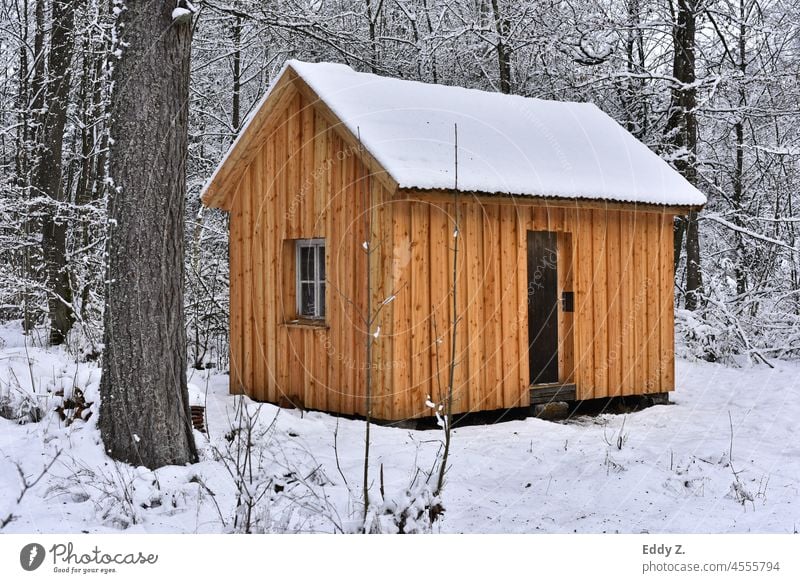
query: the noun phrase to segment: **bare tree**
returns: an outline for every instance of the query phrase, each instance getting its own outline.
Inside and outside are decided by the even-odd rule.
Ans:
[[[74,38],[73,33],[75,22],[75,0],[52,0],[52,24],[48,54],[48,74],[46,93],[48,105],[46,114],[42,116],[42,140],[37,157],[37,167],[34,173],[34,191],[50,199],[42,220],[42,250],[44,258],[50,325],[50,343],[56,345],[63,343],[74,321],[72,309],[72,293],[67,264],[66,245],[68,222],[59,204],[65,202],[66,198],[62,180],[62,154],[71,78]]]
[[[508,45],[508,36],[510,28],[510,23],[501,13],[498,0],[491,0],[491,4],[495,29],[496,39],[495,50],[497,54],[500,92],[507,94],[511,93],[511,60],[510,49]]]
[[[450,326],[448,378],[446,393],[443,397],[443,414],[441,418],[444,434],[444,444],[438,469],[436,485],[433,491],[434,498],[439,500],[438,504],[431,509],[431,518],[434,522],[443,511],[441,500],[448,466],[452,435],[452,419],[453,399],[455,388],[455,371],[458,363],[456,350],[458,337],[457,332],[460,316],[458,310],[458,258],[459,240],[461,236],[460,229],[458,182],[458,128],[456,123],[454,127],[454,186],[453,193],[454,221],[452,259],[452,272],[450,284],[452,289],[452,310]]]
[[[673,74],[674,80],[671,92],[672,100],[667,128],[676,151],[680,152],[675,162],[676,167],[690,183],[697,184],[697,102],[695,45],[697,15],[704,0],[677,0],[670,6],[674,9],[673,40]],[[693,310],[698,306],[702,293],[702,277],[700,263],[700,249],[697,211],[690,211],[686,218],[680,217],[676,218],[674,232],[676,269],[685,237],[686,261],[686,285],[685,304],[687,309]]]

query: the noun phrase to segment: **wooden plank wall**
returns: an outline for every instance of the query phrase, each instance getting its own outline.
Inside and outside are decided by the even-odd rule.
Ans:
[[[532,230],[558,231],[559,291],[575,291],[575,313],[559,315],[559,369],[562,383],[576,382],[580,399],[670,391],[674,388],[671,243],[672,215],[658,213],[486,203],[472,200],[459,204],[461,225],[458,270],[458,296],[457,361],[454,406],[456,412],[496,409],[528,405],[526,231]],[[426,414],[423,402],[430,394],[435,402],[442,400],[447,386],[452,308],[451,282],[454,204],[436,200],[428,203],[421,198],[394,204],[395,234],[411,232],[412,263],[403,273],[408,285],[398,295],[394,339],[394,358],[397,363],[411,363],[411,375],[398,368],[390,385],[396,394],[394,409],[387,414],[393,419]]]
[[[265,142],[241,179],[231,205],[230,248],[231,289],[230,308],[231,392],[243,390],[255,399],[278,403],[284,396],[303,403],[304,407],[353,414],[365,414],[364,397],[365,358],[364,353],[365,328],[361,322],[366,297],[366,255],[361,244],[366,240],[365,207],[376,206],[382,222],[374,224],[373,268],[376,273],[387,273],[392,257],[391,207],[379,203],[388,197],[380,183],[368,174],[364,166],[323,117],[296,91],[287,95],[288,107],[277,109]],[[325,237],[327,274],[326,322],[324,327],[290,324],[295,317],[294,239]],[[373,375],[376,409],[385,416],[392,408],[383,387],[388,377],[386,372]],[[374,348],[376,369],[390,372],[391,342],[379,337]],[[386,333],[391,331],[394,304],[383,307],[378,323]],[[387,296],[384,286],[392,282],[378,278],[374,285],[373,303]]]
[[[372,209],[372,303],[376,308],[390,296],[374,326],[382,328],[372,350],[373,413],[378,419],[395,420],[431,414],[424,402],[444,399],[450,355],[452,255],[455,206],[451,201],[393,198],[331,127],[329,117],[311,107],[300,92],[286,90],[286,107],[276,108],[259,151],[241,179],[231,204],[230,238],[231,304],[231,391],[245,391],[255,399],[278,402],[283,395],[302,402],[306,408],[364,415],[365,329],[360,319],[365,307],[367,259],[361,244],[367,239],[366,208]],[[559,291],[575,291],[575,313],[560,315],[559,368],[562,382],[576,382],[580,399],[673,390],[672,214],[542,206],[540,202],[512,204],[465,198],[459,205],[458,315],[454,412],[498,409],[528,405],[526,230],[558,231]],[[294,238],[325,237],[328,275],[326,327],[287,325],[294,316]]]

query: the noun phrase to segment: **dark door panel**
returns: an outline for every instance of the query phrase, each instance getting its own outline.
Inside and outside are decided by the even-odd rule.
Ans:
[[[558,382],[558,319],[557,270],[557,236],[555,232],[539,231],[527,231],[528,329],[531,384]]]

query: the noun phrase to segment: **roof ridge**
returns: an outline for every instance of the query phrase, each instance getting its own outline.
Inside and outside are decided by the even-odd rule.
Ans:
[[[560,101],[493,92],[454,85],[434,84],[357,71],[346,64],[292,60],[286,61],[271,86],[248,117],[233,145],[207,184],[204,193],[219,179],[219,173],[265,106],[290,70],[300,78],[352,135],[360,134],[364,149],[403,188],[430,190],[453,188],[453,127],[458,123],[459,145],[459,191],[555,197],[565,199],[588,199],[690,207],[701,206],[707,199],[672,167],[592,102]]]

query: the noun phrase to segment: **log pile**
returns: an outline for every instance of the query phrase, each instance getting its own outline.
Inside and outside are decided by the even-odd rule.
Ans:
[[[191,417],[193,428],[203,433],[206,433],[205,418],[205,407],[201,405],[191,405],[190,407]]]

